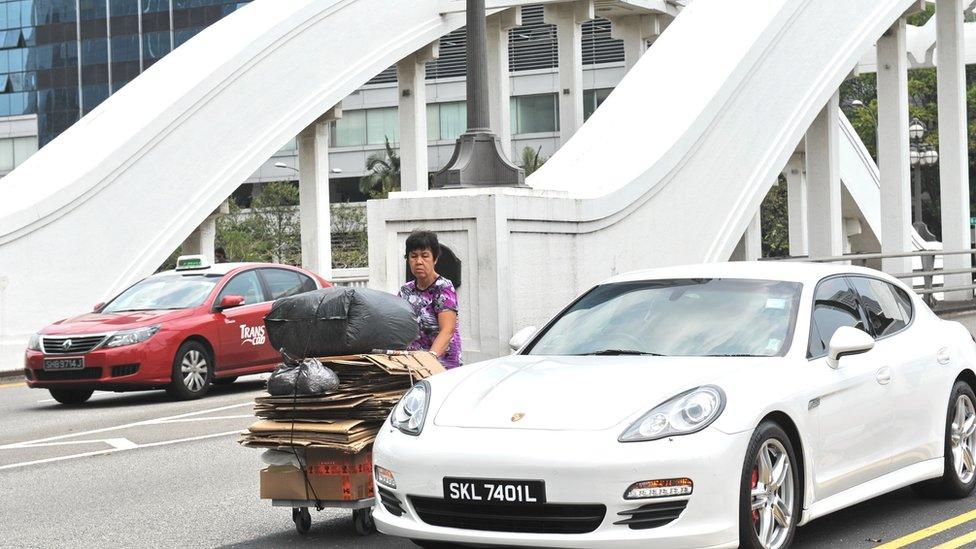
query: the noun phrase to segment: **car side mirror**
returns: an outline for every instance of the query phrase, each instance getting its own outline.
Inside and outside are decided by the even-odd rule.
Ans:
[[[217,307],[217,310],[221,311],[232,308],[242,306],[245,302],[245,297],[238,295],[224,295],[221,299]]]
[[[97,313],[98,312],[104,307],[105,303],[104,302],[100,302],[93,306],[93,312]]]
[[[533,325],[522,329],[515,333],[509,341],[509,345],[512,350],[516,351],[523,347],[535,334],[537,330]]]
[[[858,329],[848,326],[842,326],[836,330],[830,340],[829,344],[827,362],[830,367],[837,370],[840,366],[839,361],[842,357],[864,353],[872,349],[875,343],[873,338],[868,334]]]

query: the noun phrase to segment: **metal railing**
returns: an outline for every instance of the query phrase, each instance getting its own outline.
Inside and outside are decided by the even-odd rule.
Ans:
[[[881,270],[881,260],[896,258],[918,258],[920,268],[910,272],[888,273],[893,277],[904,280],[933,308],[941,312],[971,310],[976,309],[976,301],[973,294],[976,289],[976,267],[951,269],[946,269],[936,266],[936,258],[957,255],[968,255],[975,256],[970,265],[976,265],[976,250],[959,250],[955,251],[933,250],[920,250],[912,252],[886,254],[882,253],[860,253],[826,257],[793,256],[778,258],[763,258],[769,260],[792,261],[805,261],[821,263],[835,263],[844,262],[859,266]],[[945,275],[968,275],[969,284],[961,284],[949,285],[945,284]],[[945,294],[951,294],[957,297],[950,299],[945,299]],[[957,298],[961,294],[965,294],[964,300]]]

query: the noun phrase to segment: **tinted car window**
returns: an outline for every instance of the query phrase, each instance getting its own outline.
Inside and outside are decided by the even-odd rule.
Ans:
[[[237,275],[232,279],[228,283],[221,291],[217,299],[218,304],[223,295],[239,295],[244,297],[246,305],[265,301],[259,280],[256,272],[252,270]]]
[[[150,277],[130,287],[104,307],[101,312],[108,313],[143,310],[180,309],[199,306],[204,302],[218,281],[220,277],[203,275],[169,275]]]
[[[667,279],[603,284],[582,297],[552,323],[526,353],[534,355],[584,355],[624,351],[675,356],[783,356],[789,348],[801,285],[793,282],[739,279]]]
[[[316,290],[317,288],[316,284],[311,278],[301,274],[298,274],[299,277],[302,281],[302,287],[301,285],[300,293]]]
[[[867,277],[849,277],[850,281],[861,298],[861,304],[875,333],[876,337],[883,337],[899,331],[907,326],[909,318],[900,305],[893,286],[881,280]]]
[[[812,323],[810,334],[808,357],[817,357],[825,355],[830,339],[836,330],[842,326],[851,326],[867,332],[867,328],[863,323],[857,305],[856,295],[842,276],[823,281],[819,284],[815,293]]]
[[[303,282],[297,273],[293,271],[281,269],[262,269],[261,271],[270,292],[270,298],[273,300],[297,294],[303,292]]]

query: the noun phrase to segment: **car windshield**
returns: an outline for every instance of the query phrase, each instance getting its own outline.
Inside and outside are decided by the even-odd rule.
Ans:
[[[613,283],[599,286],[586,294],[558,317],[527,350],[529,355],[653,355],[676,356],[782,356],[788,349],[802,285],[794,282],[715,278],[711,279],[677,279]]]
[[[203,303],[221,277],[217,275],[170,275],[147,278],[124,291],[100,311],[104,313],[114,313],[130,311],[180,309],[195,307]]]

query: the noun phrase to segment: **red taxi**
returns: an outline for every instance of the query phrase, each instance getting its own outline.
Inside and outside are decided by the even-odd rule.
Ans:
[[[271,371],[280,360],[280,354],[268,344],[263,319],[275,299],[330,286],[327,282],[309,271],[284,265],[257,263],[225,263],[209,266],[202,256],[180,256],[175,270],[155,274],[131,286],[109,302],[97,305],[93,312],[60,321],[46,327],[31,338],[25,358],[25,376],[29,387],[49,390],[54,399],[64,404],[81,404],[89,399],[94,390],[126,391],[165,388],[172,397],[179,399],[199,398],[206,394],[211,383],[232,383],[238,376]]]

